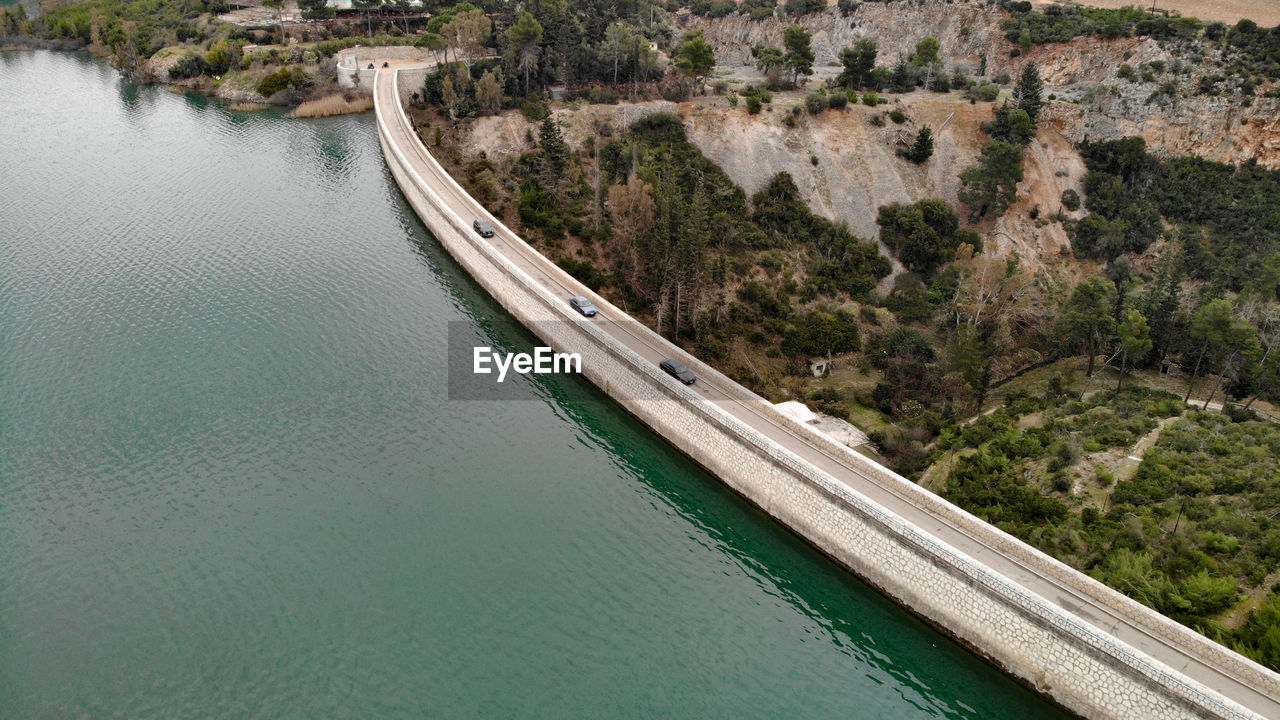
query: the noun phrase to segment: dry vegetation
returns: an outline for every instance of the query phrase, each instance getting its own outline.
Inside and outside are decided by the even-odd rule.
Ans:
[[[1250,19],[1264,26],[1280,25],[1280,4],[1272,0],[1156,0],[1154,8],[1158,10],[1174,11],[1185,17],[1194,17],[1207,21],[1219,21],[1233,24],[1241,19]],[[1109,9],[1116,9],[1137,4],[1148,7],[1145,3],[1136,3],[1131,0],[1088,0],[1082,3],[1048,2],[1033,2],[1038,6],[1060,4],[1078,4]]]
[[[374,104],[372,98],[367,96],[359,96],[352,98],[339,94],[333,94],[320,99],[301,103],[291,116],[295,118],[315,118],[366,112],[372,109]]]
[[[252,112],[263,111],[271,108],[271,105],[265,103],[249,102],[238,102],[229,105],[229,109],[236,112]]]

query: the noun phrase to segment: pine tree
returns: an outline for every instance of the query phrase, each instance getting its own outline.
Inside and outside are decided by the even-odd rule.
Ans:
[[[1120,376],[1117,383],[1117,390],[1119,390],[1130,365],[1130,359],[1144,357],[1152,349],[1152,344],[1150,328],[1146,318],[1139,310],[1131,308],[1118,325],[1117,330],[1119,338],[1121,359]]]
[[[297,0],[302,18],[313,21],[326,20],[333,18],[336,13],[336,9],[328,4],[328,0]]]
[[[890,89],[896,93],[904,93],[911,92],[915,86],[915,79],[913,74],[905,59],[900,59],[893,69],[890,79]]]
[[[911,149],[906,154],[907,159],[917,164],[923,163],[930,158],[933,153],[934,147],[931,128],[926,126],[921,128],[917,134],[915,141]]]
[[[674,62],[676,69],[682,74],[694,81],[700,90],[705,79],[715,66],[716,60],[713,47],[706,40],[701,30],[684,34],[682,43],[676,51]]]
[[[559,179],[568,163],[569,151],[558,126],[552,117],[546,117],[541,126],[539,136],[539,145],[545,154],[553,179]]]
[[[529,94],[529,74],[536,69],[541,48],[540,44],[543,37],[543,27],[532,14],[527,11],[522,11],[517,21],[507,30],[507,39],[515,64],[524,77],[524,86],[525,94]]]
[[[811,37],[809,32],[797,25],[791,25],[784,31],[785,63],[792,73],[792,80],[793,84],[797,82],[800,75],[809,75],[813,73],[812,65],[815,57],[810,45]]]
[[[1042,95],[1043,85],[1036,63],[1032,62],[1027,64],[1021,74],[1015,89],[1014,95],[1018,109],[1024,110],[1033,123],[1037,122],[1039,113],[1043,105]]]
[[[866,81],[874,69],[878,50],[876,43],[866,38],[857,41],[853,48],[845,48],[841,54],[841,59],[844,69],[837,80],[838,84],[853,89],[863,89],[866,85]]]
[[[1081,345],[1087,358],[1086,377],[1092,377],[1097,351],[1114,333],[1115,321],[1112,312],[1114,306],[1115,290],[1113,284],[1104,278],[1096,275],[1084,280],[1077,285],[1068,299],[1064,302],[1059,319],[1059,335],[1064,341]]]

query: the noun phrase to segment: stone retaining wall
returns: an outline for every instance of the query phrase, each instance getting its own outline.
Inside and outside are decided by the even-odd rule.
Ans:
[[[1040,598],[902,520],[843,483],[823,473],[687,388],[674,384],[660,370],[590,322],[582,321],[559,299],[472,232],[469,223],[449,209],[404,158],[413,150],[392,145],[387,123],[402,122],[402,108],[376,108],[381,142],[391,172],[411,205],[444,246],[504,308],[558,351],[581,353],[584,374],[625,409],[746,498],[863,579],[1058,703],[1086,717],[1131,718],[1260,717]],[[1154,615],[1172,627],[1142,616],[1160,632],[1196,635],[986,524],[863,457],[778,413],[779,422],[799,433],[807,433],[858,469],[1027,565],[1054,577],[1069,576],[1069,586],[1129,616]],[[1210,647],[1197,647],[1262,683],[1275,681],[1263,669],[1205,640]],[[763,400],[741,387],[721,381],[741,402],[767,406]],[[723,376],[691,357],[685,362],[701,376]],[[625,317],[620,311],[603,302],[607,316]],[[540,260],[547,272],[562,273],[551,262]]]

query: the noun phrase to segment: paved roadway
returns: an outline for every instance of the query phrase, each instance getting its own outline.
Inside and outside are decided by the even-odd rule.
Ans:
[[[776,420],[770,410],[742,402],[739,397],[721,388],[715,378],[700,377],[690,388],[803,459],[934,537],[1073,615],[1217,691],[1266,718],[1280,719],[1280,698],[1153,633],[1075,590],[1059,583],[999,551],[923,507],[901,491],[830,454],[818,439],[791,430]],[[396,103],[396,68],[422,67],[421,63],[391,62],[392,72],[379,71],[375,84],[375,101],[383,111],[389,131],[416,171],[464,221],[479,217],[492,218],[479,203],[443,176],[444,172],[429,156]],[[567,298],[574,295],[596,296],[588,288],[560,270],[499,223],[492,223],[498,233],[489,241],[508,258],[555,295]],[[642,357],[655,363],[672,353],[657,336],[629,316],[606,317],[604,311],[596,317],[601,327]]]

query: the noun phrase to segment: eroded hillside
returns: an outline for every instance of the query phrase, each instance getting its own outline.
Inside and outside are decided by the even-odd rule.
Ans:
[[[772,111],[754,115],[730,106],[724,98],[707,98],[685,103],[656,102],[626,106],[585,105],[555,111],[571,147],[583,149],[599,127],[623,128],[651,111],[676,112],[684,121],[690,140],[749,194],[759,191],[779,172],[791,173],[809,206],[821,216],[845,222],[855,234],[867,238],[877,237],[876,213],[879,206],[895,202],[907,204],[937,196],[956,204],[960,171],[973,161],[987,138],[978,126],[992,117],[992,103],[970,104],[959,96],[920,92],[903,95],[891,107],[903,109],[908,119],[902,124],[873,125],[872,117],[885,115],[885,107],[852,106],[815,115],[801,114],[794,128],[782,121],[801,100],[797,94],[779,95]],[[1031,270],[1045,266],[1070,243],[1062,224],[1043,220],[1062,209],[1060,199],[1066,189],[1080,190],[1086,168],[1068,140],[1055,130],[1043,130],[1027,154],[1019,200],[1002,218],[978,227],[988,245],[1016,254]],[[514,111],[502,115],[480,118],[470,125],[464,144],[493,158],[516,157],[532,148],[527,121]],[[897,155],[923,125],[934,130],[935,152],[928,162],[918,166]]]
[[[948,68],[958,67],[972,76],[985,67],[988,78],[1004,74],[1016,77],[1026,64],[1035,61],[1053,99],[1045,111],[1050,124],[1072,143],[1142,135],[1156,152],[1197,155],[1214,161],[1239,162],[1255,157],[1264,167],[1280,168],[1280,98],[1244,97],[1223,87],[1219,95],[1202,91],[1202,80],[1225,72],[1199,42],[1163,45],[1150,37],[1077,37],[1069,42],[1035,45],[1023,51],[1006,38],[1000,24],[1009,14],[999,9],[966,3],[864,3],[847,15],[836,9],[795,18],[772,18],[756,22],[740,15],[714,19],[685,14],[676,16],[682,29],[701,30],[716,49],[720,72],[743,72],[754,66],[751,50],[755,45],[781,46],[784,28],[795,22],[811,32],[816,79],[837,75],[840,51],[864,37],[875,41],[886,66],[908,56],[921,39],[931,36],[939,41],[941,56]],[[1130,79],[1117,75],[1123,67],[1164,69]]]

